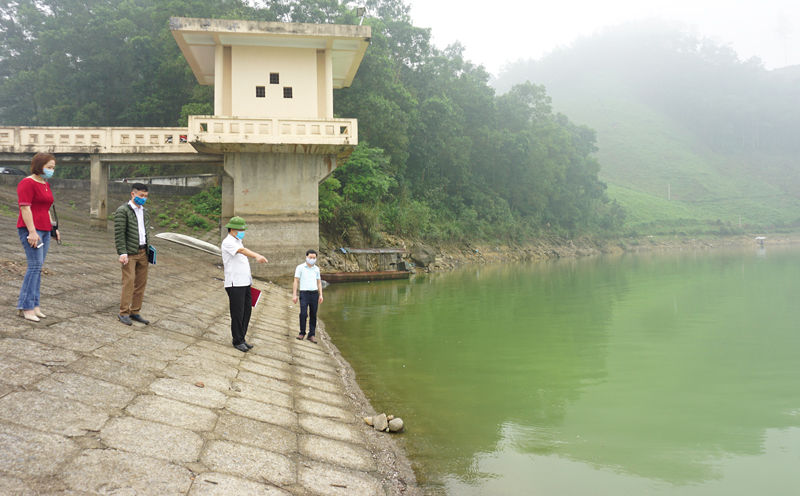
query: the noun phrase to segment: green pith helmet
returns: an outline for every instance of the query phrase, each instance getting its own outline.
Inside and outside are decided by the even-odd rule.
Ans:
[[[237,217],[232,217],[225,227],[226,228],[238,230],[246,230],[247,228],[245,221],[243,218],[236,216]]]

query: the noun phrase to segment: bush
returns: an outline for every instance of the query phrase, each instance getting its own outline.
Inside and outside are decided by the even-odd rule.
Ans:
[[[416,237],[421,236],[429,232],[432,216],[431,209],[424,203],[414,200],[397,200],[393,202],[382,206],[381,217],[382,222],[386,230],[392,234],[400,236],[409,236]]]
[[[207,221],[206,219],[195,214],[192,214],[186,221],[187,226],[206,230],[210,230],[212,227]]]
[[[221,186],[214,186],[191,197],[189,201],[194,208],[195,212],[199,213],[205,216],[212,216],[218,219],[221,214]]]

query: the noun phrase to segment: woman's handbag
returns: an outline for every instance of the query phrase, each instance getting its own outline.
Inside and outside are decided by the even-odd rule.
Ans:
[[[51,240],[56,240],[57,244],[61,245],[61,241],[58,238],[57,232],[59,223],[55,207],[55,203],[52,206],[53,215],[51,217],[51,223],[52,225],[50,233],[51,233]]]

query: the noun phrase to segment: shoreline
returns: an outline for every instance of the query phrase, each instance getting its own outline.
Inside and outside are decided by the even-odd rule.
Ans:
[[[573,239],[551,236],[516,245],[456,243],[428,245],[390,236],[385,237],[385,247],[400,247],[409,251],[417,245],[435,253],[435,261],[426,266],[414,261],[411,254],[403,256],[404,260],[414,264],[413,270],[417,273],[439,272],[449,270],[465,265],[580,257],[616,253],[632,253],[692,249],[711,249],[725,247],[756,245],[755,236],[746,235],[723,237],[666,237],[622,238],[615,240],[603,239],[586,236]],[[345,265],[345,256],[328,248],[321,248],[319,256],[321,270],[331,272],[343,271]],[[764,242],[765,246],[800,244],[800,233],[781,233],[768,236]],[[377,264],[375,259],[364,262],[363,255],[359,265],[356,256],[350,255],[346,258],[347,271],[364,270],[374,270]]]
[[[407,453],[394,437],[402,434],[391,434],[362,428],[377,464],[378,469],[383,479],[384,488],[390,489],[392,495],[399,496],[403,495],[418,496],[422,494],[417,485],[416,476]],[[358,383],[355,371],[330,338],[323,320],[318,320],[317,334],[323,333],[325,337],[323,342],[331,355],[337,363],[337,369],[345,385],[345,394],[353,403],[358,417],[362,425],[366,425],[361,418],[378,414],[373,407]]]

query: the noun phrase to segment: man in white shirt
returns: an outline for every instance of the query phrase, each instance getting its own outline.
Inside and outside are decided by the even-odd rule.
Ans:
[[[247,227],[243,217],[233,217],[225,227],[228,228],[228,234],[221,244],[221,248],[224,270],[224,286],[229,298],[231,321],[232,344],[236,349],[245,352],[254,347],[245,341],[252,309],[252,300],[251,291],[252,277],[248,257],[254,259],[260,263],[267,263],[267,259],[261,255],[243,247],[242,241]]]
[[[323,302],[321,278],[319,268],[315,266],[317,254],[314,250],[308,250],[306,254],[306,262],[297,266],[294,279],[292,302],[298,303],[298,290],[299,288],[300,311],[300,332],[296,339],[303,340],[306,335],[306,320],[309,315],[310,309],[309,330],[307,339],[311,342],[316,344],[315,331],[317,321],[316,316],[319,304]]]

